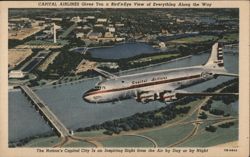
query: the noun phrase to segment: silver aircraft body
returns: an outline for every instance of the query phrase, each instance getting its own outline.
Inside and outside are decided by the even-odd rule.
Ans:
[[[208,80],[218,78],[216,77],[220,75],[229,76],[237,76],[239,75],[227,73],[227,72],[224,68],[222,47],[219,43],[215,43],[212,48],[211,54],[209,59],[206,64],[197,66],[193,66],[189,67],[155,71],[149,72],[130,75],[121,76],[117,76],[96,68],[95,70],[106,79],[96,84],[95,88],[91,89],[84,93],[83,98],[86,101],[90,103],[99,103],[121,101],[119,100],[134,98],[139,102],[146,103],[150,101],[157,100],[164,102],[172,101],[177,99],[177,93],[186,93],[186,91],[178,90],[182,87],[191,85]]]

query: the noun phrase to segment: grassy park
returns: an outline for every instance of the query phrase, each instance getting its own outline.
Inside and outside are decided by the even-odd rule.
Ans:
[[[53,43],[53,40],[45,40],[47,41],[43,40],[31,40],[25,43],[25,45],[64,45],[68,43],[66,40],[62,40],[58,39],[57,42],[58,43]]]
[[[146,139],[142,137],[132,136],[117,136],[119,137],[114,137],[100,142],[106,147],[153,147],[153,144],[149,141]]]
[[[170,41],[172,43],[185,44],[189,44],[203,42],[210,41],[208,40],[214,41],[218,39],[218,38],[217,36],[207,35],[198,35],[200,36],[188,37],[182,38]]]
[[[187,124],[185,125],[180,125],[168,128],[168,127],[157,130],[150,131],[148,132],[142,133],[142,135],[152,138],[157,143],[159,147],[165,147],[183,138],[189,134],[189,132],[191,132],[194,126],[191,124]]]
[[[179,54],[159,54],[161,55],[157,55],[148,57],[141,58],[136,61],[140,61],[138,62],[143,61],[141,62],[145,61],[150,61],[148,60],[152,61],[156,60],[165,59],[167,58],[179,56]]]
[[[229,128],[217,128],[216,132],[209,132],[202,129],[199,131],[198,131],[197,135],[192,138],[188,141],[187,142],[180,145],[182,147],[207,147],[216,145],[233,141],[237,141],[238,139],[238,123],[236,122],[237,123]],[[204,126],[208,124],[203,124]]]
[[[103,132],[106,130],[102,129],[100,130],[88,132],[90,131],[76,132],[75,133],[74,135],[80,137],[94,137],[103,135]]]
[[[56,136],[51,136],[53,137],[48,137],[35,139],[31,141],[24,145],[24,147],[51,147],[56,144],[60,141],[60,140],[61,139]]]
[[[223,40],[227,41],[228,42],[238,41],[239,39],[239,34],[237,33],[229,33],[231,34],[226,34],[223,36]]]

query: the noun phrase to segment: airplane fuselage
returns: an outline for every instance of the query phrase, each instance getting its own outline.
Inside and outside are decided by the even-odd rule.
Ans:
[[[179,69],[162,70],[156,71],[137,74],[121,76],[113,79],[109,79],[99,82],[95,88],[88,91],[83,95],[83,99],[88,102],[94,103],[111,102],[117,101],[125,99],[142,97],[150,97],[147,95],[142,95],[146,90],[149,94],[152,90],[151,96],[154,95],[155,99],[159,99],[162,92],[170,92],[182,86],[190,85],[200,81],[209,80],[214,78],[213,71],[209,69],[204,66],[192,66],[194,67],[178,68]]]

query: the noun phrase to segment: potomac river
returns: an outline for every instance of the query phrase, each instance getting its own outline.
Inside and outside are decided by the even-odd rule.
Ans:
[[[69,129],[76,129],[80,127],[86,127],[95,124],[102,123],[102,122],[132,115],[138,112],[143,112],[158,109],[166,104],[156,101],[145,104],[138,103],[133,99],[114,103],[92,104],[87,103],[82,100],[82,94],[89,89],[94,87],[94,86],[98,81],[97,77],[72,84],[64,84],[55,87],[51,86],[45,86],[35,90],[38,95],[58,117]],[[9,141],[15,141],[27,137],[52,132],[52,130],[35,110],[20,91],[16,90],[17,91],[9,91],[9,118],[8,122],[9,128]],[[210,53],[205,53],[193,56],[184,59],[137,70],[125,72],[122,74],[129,74],[164,69],[183,67],[203,64],[209,57]],[[188,88],[187,90],[196,92],[201,91],[209,87],[213,87],[232,78],[230,77],[221,76],[216,79],[205,82]],[[238,73],[238,54],[234,55],[226,53],[224,55],[225,66],[227,70],[234,73]]]

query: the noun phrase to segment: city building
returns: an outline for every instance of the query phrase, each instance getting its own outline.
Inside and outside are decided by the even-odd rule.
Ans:
[[[113,32],[114,33],[115,32],[115,28],[113,27],[107,27],[107,29],[109,32]]]
[[[115,26],[118,27],[123,27],[125,25],[121,23],[116,23]]]
[[[121,42],[121,41],[125,41],[125,38],[116,38],[116,41]]]
[[[8,30],[12,30],[16,29],[16,24],[12,23],[8,23]]]
[[[166,46],[164,42],[160,42],[159,45],[160,48],[165,48]]]
[[[92,32],[88,34],[88,38],[91,40],[98,40],[98,38],[102,37],[102,33],[98,32]]]
[[[95,24],[94,27],[104,27],[104,25],[102,24]]]
[[[182,23],[186,21],[183,19],[177,18],[176,21],[178,23]]]
[[[52,21],[62,21],[62,18],[51,18]]]
[[[11,72],[10,70],[9,77],[10,78],[24,78],[25,77],[25,73],[23,71],[19,70],[12,70]]]
[[[115,69],[119,68],[119,65],[117,63],[111,62],[105,62],[107,63],[103,62],[101,63],[100,64],[99,62],[98,67],[106,67],[111,69]]]
[[[76,38],[83,38],[84,37],[84,33],[80,32],[78,33],[76,33]]]
[[[85,18],[85,19],[90,20],[96,19],[95,18],[95,16],[88,16],[86,17]]]
[[[28,18],[13,18],[8,20],[10,21],[8,22],[27,22],[31,20]]]
[[[77,23],[82,21],[79,16],[75,17],[72,17],[70,21]]]
[[[97,23],[106,23],[107,21],[107,19],[105,18],[98,18],[97,21]]]
[[[90,29],[92,28],[86,25],[85,25],[81,28],[84,30]]]
[[[104,37],[107,38],[112,38],[113,36],[114,35],[110,32],[105,32],[105,33]]]
[[[45,21],[40,21],[42,20],[38,21],[34,20],[33,22],[32,20],[31,26],[34,27],[39,26],[43,26],[45,23]]]

